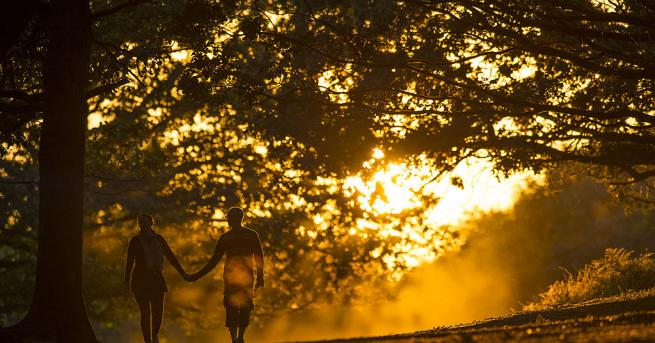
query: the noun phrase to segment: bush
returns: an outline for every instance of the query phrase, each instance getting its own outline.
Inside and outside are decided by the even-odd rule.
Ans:
[[[644,253],[638,256],[633,256],[634,252],[625,249],[607,248],[603,258],[593,260],[578,271],[575,275],[568,273],[566,280],[558,281],[549,286],[547,290],[539,295],[539,301],[524,306],[524,310],[532,310],[570,304],[574,304],[600,298],[621,295],[633,291],[639,291],[655,287],[655,255],[651,253]]]

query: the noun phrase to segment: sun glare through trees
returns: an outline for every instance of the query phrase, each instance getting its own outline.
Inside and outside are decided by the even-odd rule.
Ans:
[[[446,175],[439,175],[438,169],[420,157],[411,163],[385,163],[382,150],[375,149],[371,159],[363,163],[363,167],[367,176],[358,175],[346,177],[344,184],[344,193],[358,206],[364,211],[362,218],[358,219],[356,228],[351,229],[351,234],[365,234],[369,230],[374,230],[386,237],[404,237],[403,244],[397,246],[394,256],[384,256],[385,260],[390,267],[395,263],[400,263],[410,268],[435,260],[441,254],[451,249],[457,248],[465,242],[465,234],[452,236],[450,231],[468,219],[476,217],[488,212],[505,210],[511,207],[520,193],[526,189],[531,182],[539,182],[540,177],[531,173],[518,173],[507,176],[500,176],[494,173],[491,165],[482,160],[464,160],[453,170]]]

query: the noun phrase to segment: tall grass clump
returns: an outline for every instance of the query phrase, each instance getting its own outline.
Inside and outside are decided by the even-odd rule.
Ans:
[[[537,301],[524,306],[524,310],[531,310],[547,308],[562,305],[574,304],[600,298],[620,295],[633,291],[638,291],[655,287],[655,255],[651,253],[644,253],[634,257],[634,252],[620,248],[607,248],[602,258],[593,260],[574,274],[568,273],[566,279],[558,281],[550,285],[546,291],[540,294]]]

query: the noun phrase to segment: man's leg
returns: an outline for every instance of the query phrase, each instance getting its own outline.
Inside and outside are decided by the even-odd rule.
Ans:
[[[165,292],[163,292],[154,296],[151,302],[152,312],[152,343],[159,343],[158,335],[163,321],[164,306]]]
[[[226,294],[223,301],[226,312],[226,320],[225,325],[228,329],[233,343],[237,343],[238,329],[238,308],[232,305],[230,297]]]
[[[239,327],[237,342],[244,342],[244,338],[245,332],[249,324],[250,313],[254,307],[252,300],[253,299],[249,299],[247,303],[240,306],[239,311],[238,317]]]
[[[143,337],[145,343],[152,343],[150,325],[151,316],[150,303],[148,297],[143,294],[135,294],[135,299],[139,308],[140,314],[140,325]]]

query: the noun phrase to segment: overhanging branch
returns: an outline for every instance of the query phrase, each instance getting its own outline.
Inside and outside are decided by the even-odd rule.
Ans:
[[[128,83],[129,81],[126,79],[122,79],[115,82],[106,84],[95,87],[87,91],[86,96],[87,99],[97,96],[98,96],[111,91],[119,87]]]
[[[132,0],[118,5],[114,7],[105,9],[104,10],[100,10],[92,14],[92,18],[94,21],[100,18],[107,16],[112,15],[126,9],[145,3],[147,3],[155,5],[157,3],[152,1],[146,0]]]

